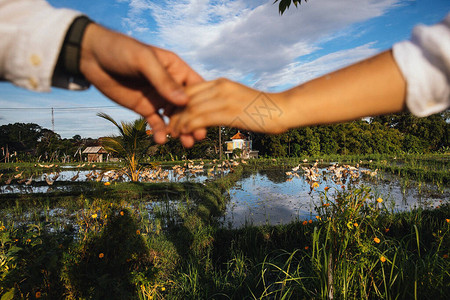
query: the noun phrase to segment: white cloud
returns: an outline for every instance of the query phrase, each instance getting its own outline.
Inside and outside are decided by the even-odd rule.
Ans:
[[[173,50],[184,58],[207,79],[219,77],[229,77],[235,80],[247,80],[262,88],[273,88],[275,83],[282,85],[299,82],[298,78],[310,78],[310,74],[320,74],[325,65],[307,65],[296,62],[303,56],[318,50],[324,42],[340,37],[359,34],[352,31],[351,26],[382,15],[388,10],[398,4],[399,0],[333,0],[311,1],[296,9],[293,5],[283,16],[279,16],[277,4],[273,5],[271,0],[263,4],[259,1],[188,0],[182,1],[162,1],[132,0],[129,5],[130,9],[128,16],[134,32],[142,31],[149,13],[156,23],[159,37],[159,45]],[[373,44],[359,47],[353,50],[341,51],[315,62],[319,64],[326,59],[328,65],[339,66],[350,63],[352,58],[361,59],[366,54],[373,54],[376,50]]]
[[[145,16],[146,11],[151,10],[151,2],[146,0],[115,0],[120,3],[129,2],[129,10],[126,17],[122,18],[122,25],[125,29],[127,33],[131,35],[135,32],[139,33],[148,32],[149,30],[149,26],[147,20]]]
[[[373,47],[374,43],[373,42],[355,48],[338,51],[323,56],[311,61],[303,62],[294,62],[289,64],[277,72],[272,73],[266,72],[263,73],[260,80],[255,83],[255,87],[260,89],[267,90],[275,89],[279,87],[288,85],[289,86],[297,85],[312,79],[356,62],[375,54],[379,51]]]

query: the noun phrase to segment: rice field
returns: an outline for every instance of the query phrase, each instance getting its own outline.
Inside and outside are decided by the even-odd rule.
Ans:
[[[5,166],[2,170],[0,200],[0,297],[7,299],[207,299],[425,299],[444,299],[450,292],[450,211],[447,175],[429,180],[427,173],[441,171],[449,162],[449,156],[427,158],[428,164],[413,158],[363,157],[313,158],[299,159],[222,162],[206,161],[163,163],[148,167],[148,174],[139,182],[129,182],[125,175],[115,178],[122,168],[116,165],[39,167],[33,164]],[[399,174],[399,170],[382,166],[394,166],[410,170],[426,170]],[[32,176],[33,180],[28,190],[26,183]],[[22,172],[21,176],[4,183]]]

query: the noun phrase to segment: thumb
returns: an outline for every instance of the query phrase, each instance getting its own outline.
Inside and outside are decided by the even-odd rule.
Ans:
[[[141,69],[142,73],[149,81],[163,98],[172,103],[178,106],[184,106],[188,101],[188,97],[184,91],[181,85],[177,83],[167,71],[150,49],[146,58],[142,64],[141,62]]]

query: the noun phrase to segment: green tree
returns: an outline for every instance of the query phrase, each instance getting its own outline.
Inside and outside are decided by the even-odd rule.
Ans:
[[[402,113],[376,117],[372,118],[371,123],[379,123],[388,128],[392,128],[396,129],[405,135],[410,135],[415,137],[408,137],[408,141],[405,145],[404,150],[409,152],[412,141],[421,143],[415,146],[415,150],[423,149],[425,151],[436,151],[443,147],[449,147],[449,131],[450,125],[448,122],[448,112],[444,112],[439,114],[435,114],[427,117],[421,118],[416,117],[410,113]]]
[[[5,148],[7,145],[10,151],[33,151],[41,138],[42,138],[44,133],[42,128],[38,125],[33,123],[14,123],[0,126],[0,145]]]
[[[103,146],[106,150],[114,153],[118,156],[124,159],[128,170],[127,174],[132,181],[138,181],[141,171],[140,162],[144,156],[151,144],[148,136],[146,132],[147,127],[147,123],[144,118],[140,118],[132,122],[121,122],[119,125],[110,115],[103,113],[99,113],[98,115],[114,124],[118,129],[120,134],[117,136],[106,137],[102,139]]]

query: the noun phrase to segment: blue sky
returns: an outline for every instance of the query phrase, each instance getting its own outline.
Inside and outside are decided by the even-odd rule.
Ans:
[[[417,24],[433,24],[443,19],[450,10],[450,0],[311,0],[297,8],[293,6],[281,17],[278,12],[278,6],[271,0],[250,0],[232,1],[210,0],[186,0],[182,1],[166,0],[48,0],[53,6],[76,9],[88,15],[98,23],[148,43],[169,49],[177,53],[206,79],[226,77],[265,91],[280,91],[373,55],[389,48],[396,42],[409,38],[412,28]],[[115,128],[95,114],[100,111],[108,113],[118,120],[133,120],[139,116],[110,101],[93,88],[83,92],[71,92],[55,88],[51,93],[36,93],[17,88],[8,83],[0,83],[0,125],[17,122],[31,122],[52,130],[51,109],[54,108],[55,131],[63,137],[71,137],[78,134],[84,137],[96,137],[114,134]]]

